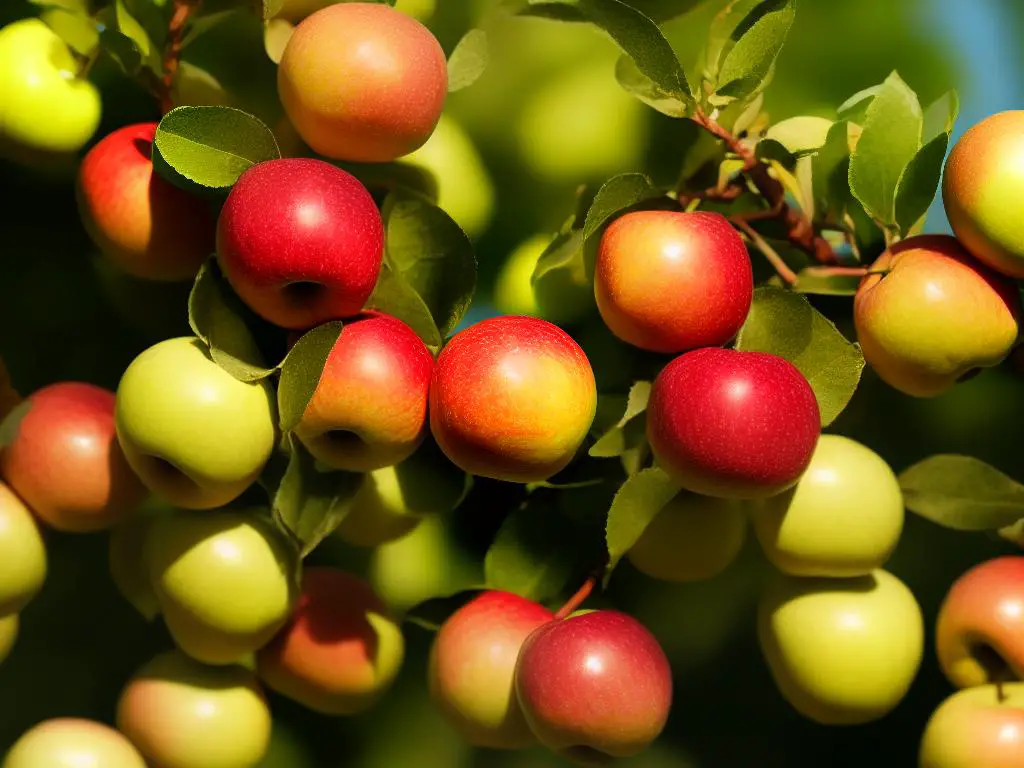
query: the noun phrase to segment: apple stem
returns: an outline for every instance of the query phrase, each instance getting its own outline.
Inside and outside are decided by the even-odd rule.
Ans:
[[[782,258],[753,227],[745,218],[734,216],[731,220],[734,225],[739,228],[772,265],[781,278],[790,286],[794,286],[798,281],[798,276],[785,262]]]
[[[600,570],[592,574],[577,591],[555,614],[555,620],[565,619],[580,607],[591,594],[596,585],[600,575]]]
[[[190,18],[200,7],[202,0],[173,0],[173,11],[168,27],[168,34],[163,57],[163,74],[159,96],[161,111],[166,114],[174,107],[172,96],[172,90],[179,66],[187,24]]]

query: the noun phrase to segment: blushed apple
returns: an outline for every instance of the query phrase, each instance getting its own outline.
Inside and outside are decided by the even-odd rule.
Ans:
[[[129,740],[113,728],[96,721],[78,718],[54,718],[37,724],[21,735],[7,753],[2,764],[6,768],[81,768],[85,766],[95,766],[105,768],[147,768],[144,759]]]
[[[6,484],[0,483],[0,562],[4,563],[0,575],[0,616],[20,611],[36,596],[42,587],[47,573],[47,553],[43,539],[31,511]]]
[[[10,613],[0,617],[0,663],[7,659],[16,644],[20,625],[18,613]]]
[[[977,686],[959,691],[947,698],[931,716],[925,729],[920,748],[918,768],[1016,768],[1024,763],[1024,682]]]

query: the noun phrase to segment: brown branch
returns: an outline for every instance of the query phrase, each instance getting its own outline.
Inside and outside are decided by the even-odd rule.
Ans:
[[[781,278],[790,286],[796,285],[799,277],[785,262],[778,253],[743,217],[735,216],[729,220],[745,234],[772,265]]]
[[[595,571],[584,583],[580,588],[555,614],[555,618],[559,620],[566,618],[579,608],[580,605],[589,597],[596,585],[600,577],[600,571]]]
[[[188,22],[191,17],[200,7],[202,0],[173,0],[173,11],[168,27],[168,34],[163,57],[163,73],[159,95],[161,112],[166,113],[173,109],[172,91],[179,67],[183,43]]]

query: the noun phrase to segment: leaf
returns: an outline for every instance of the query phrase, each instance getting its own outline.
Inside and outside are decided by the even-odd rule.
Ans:
[[[1024,486],[993,467],[973,457],[953,454],[940,454],[924,459],[905,470],[898,476],[907,509],[944,527],[965,531],[996,530],[1012,524],[1024,517]]]
[[[141,70],[141,56],[134,43],[124,35],[112,27],[103,25],[100,30],[100,44],[102,48],[119,67],[124,72],[130,76],[134,76]]]
[[[794,158],[813,153],[825,145],[828,139],[829,132],[833,125],[833,121],[817,116],[797,116],[779,122],[769,128],[765,134],[765,138],[780,143]]]
[[[859,91],[842,103],[837,109],[837,119],[844,120],[856,123],[862,123],[867,109],[878,94],[883,88],[885,84],[878,84]]]
[[[373,293],[367,303],[367,307],[393,316],[403,321],[420,337],[429,348],[436,353],[443,343],[443,338],[425,302],[400,274],[395,271],[385,262],[382,266],[380,274]]]
[[[927,144],[941,134],[951,134],[959,113],[959,103],[958,94],[954,89],[945,93],[924,110],[922,141]]]
[[[637,447],[638,439],[646,441],[646,428],[645,419],[640,418],[646,410],[652,386],[650,381],[637,381],[630,389],[624,413],[617,423],[607,430],[595,443],[588,452],[590,456],[598,458],[608,458],[620,456],[627,451]],[[626,430],[632,424],[638,425],[638,429]]]
[[[142,65],[146,67],[155,73],[162,73],[162,62],[158,47],[154,44],[145,28],[130,12],[124,0],[115,0],[114,6],[117,29],[130,40],[139,52]]]
[[[798,281],[792,288],[799,293],[808,294],[842,296],[854,296],[862,279],[859,275],[835,274],[830,272],[828,267],[807,267],[797,273]]]
[[[77,54],[87,57],[91,56],[100,41],[99,29],[95,21],[85,13],[58,8],[50,8],[40,13],[40,18]]]
[[[735,348],[744,351],[758,351],[774,354],[790,361],[808,380],[818,400],[823,427],[829,425],[844,409],[856,390],[865,364],[859,345],[848,341],[831,321],[811,306],[803,296],[786,290],[768,286],[756,288],[750,312],[737,337]]]
[[[279,64],[289,41],[295,30],[295,25],[290,21],[280,18],[272,18],[264,22],[264,49],[268,56],[275,64]]]
[[[185,49],[203,35],[219,25],[243,12],[241,9],[228,9],[195,17],[190,21],[187,32],[181,41],[181,48]]]
[[[812,158],[812,186],[816,210],[822,218],[836,220],[841,218],[851,199],[849,184],[849,166],[850,158],[849,125],[846,121],[838,121],[830,127],[824,144]]]
[[[449,93],[461,90],[473,84],[485,71],[489,58],[489,52],[488,39],[485,31],[481,29],[471,29],[462,38],[452,52],[448,60],[448,89]]]
[[[3,448],[11,444],[16,438],[18,434],[21,422],[25,418],[32,406],[31,400],[25,399],[20,402],[9,411],[0,423],[0,448]]]
[[[784,44],[795,17],[795,10],[792,0],[763,0],[744,19],[733,32],[731,37],[735,42],[727,51],[717,72],[715,94],[743,99],[760,91],[770,79],[773,65]]]
[[[280,428],[282,432],[290,432],[300,423],[310,399],[315,392],[327,360],[343,330],[343,322],[333,321],[321,325],[307,332],[296,341],[279,367],[281,372],[277,391]]]
[[[438,182],[433,172],[422,166],[400,160],[392,163],[353,163],[333,161],[335,165],[353,175],[365,186],[372,191],[381,191],[385,193],[398,192],[409,195],[419,195],[436,203],[438,198]]]
[[[941,133],[922,147],[906,167],[901,175],[897,185],[895,204],[895,222],[905,236],[925,214],[935,197],[941,178],[944,160],[950,137],[948,133]]]
[[[273,132],[257,118],[241,110],[223,106],[182,106],[172,110],[163,117],[157,128],[154,144],[154,154],[158,154],[162,162],[157,164],[158,170],[170,169],[169,180],[180,185],[183,179],[203,187],[218,189],[229,189],[244,171],[260,162],[280,158],[280,153]]]
[[[403,621],[419,626],[430,631],[437,631],[451,615],[475,598],[480,595],[483,589],[466,589],[452,595],[430,598],[408,609],[403,616]]]
[[[660,468],[652,467],[638,472],[627,479],[616,494],[609,509],[606,526],[606,540],[609,557],[605,578],[605,584],[620,560],[639,539],[647,527],[661,509],[679,493],[681,487]]]
[[[588,211],[583,228],[584,249],[589,241],[615,215],[627,208],[650,199],[661,196],[662,192],[653,186],[651,182],[645,175],[638,173],[627,173],[613,177],[604,183],[598,191]],[[588,256],[586,260],[586,269],[588,280],[593,274],[593,260]]]
[[[615,71],[616,79],[621,86],[639,100],[661,113],[673,118],[681,118],[689,115],[693,107],[693,101],[689,98],[681,98],[665,91],[641,71],[630,56],[623,54],[617,61]]]

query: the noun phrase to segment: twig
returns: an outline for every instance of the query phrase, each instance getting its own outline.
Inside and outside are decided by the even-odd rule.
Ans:
[[[579,607],[590,595],[595,587],[600,576],[600,571],[595,571],[584,583],[580,588],[555,614],[555,618],[559,620],[566,618],[579,608]]]
[[[742,217],[734,216],[730,221],[745,234],[772,265],[781,278],[790,286],[796,285],[798,278],[797,274],[789,267],[774,248]]]
[[[168,27],[168,34],[163,57],[163,74],[160,91],[160,108],[163,113],[169,112],[174,106],[171,94],[179,66],[187,24],[192,14],[198,10],[202,0],[173,0],[173,11]]]

